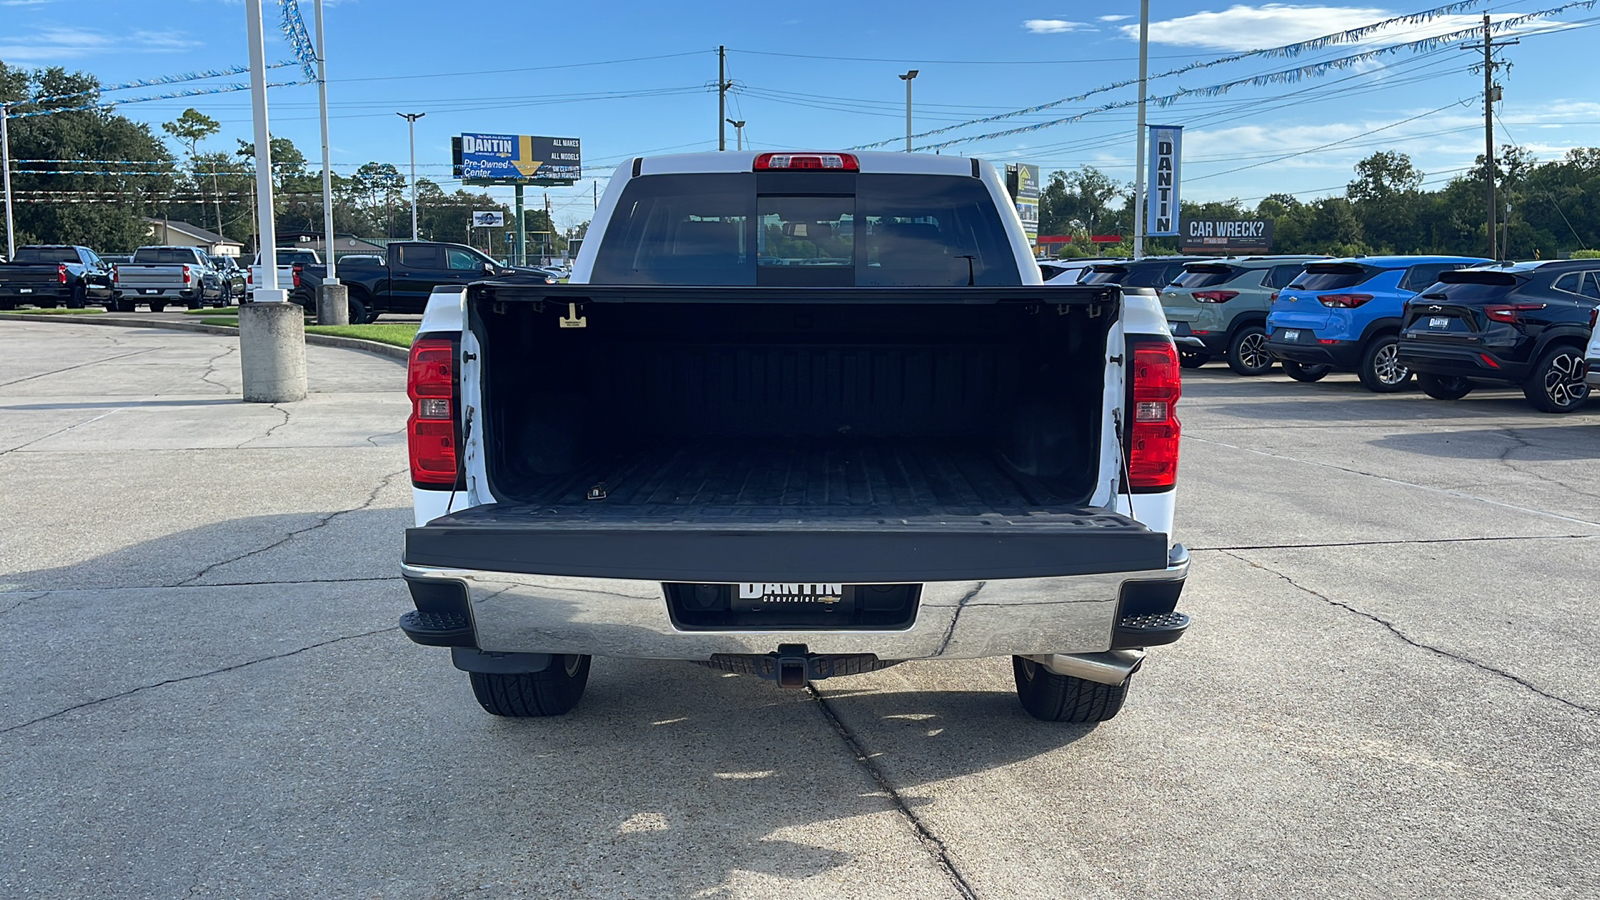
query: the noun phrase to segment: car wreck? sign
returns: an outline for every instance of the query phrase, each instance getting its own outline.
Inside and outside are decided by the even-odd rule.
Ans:
[[[1271,251],[1273,219],[1194,219],[1182,223],[1180,242],[1181,252],[1188,254],[1219,254],[1264,253]]]

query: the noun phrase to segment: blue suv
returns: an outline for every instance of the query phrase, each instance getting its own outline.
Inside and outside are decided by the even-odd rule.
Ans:
[[[1490,262],[1481,258],[1446,256],[1381,256],[1308,263],[1303,273],[1278,294],[1266,319],[1268,353],[1280,362],[1289,376],[1304,383],[1318,381],[1332,369],[1355,371],[1366,388],[1377,393],[1403,390],[1411,378],[1411,371],[1399,362],[1398,347],[1406,301],[1435,283],[1442,272]]]

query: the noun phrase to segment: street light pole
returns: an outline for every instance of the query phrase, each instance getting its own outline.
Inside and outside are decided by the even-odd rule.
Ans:
[[[410,132],[411,206],[412,230],[412,241],[419,241],[417,205],[417,197],[415,151],[414,126],[417,119],[424,117],[426,113],[396,113],[407,120]]]
[[[906,152],[912,152],[912,80],[919,75],[919,70],[914,69],[897,77],[906,82]]]
[[[746,123],[744,120],[739,120],[725,119],[727,123],[733,125],[736,129],[736,149],[742,150],[742,129]]]
[[[1144,256],[1146,184],[1145,175],[1146,112],[1148,52],[1149,0],[1141,0],[1137,119],[1136,158],[1133,255],[1136,260]]]
[[[7,253],[7,261],[15,257],[13,202],[10,175],[9,142],[7,119],[9,109],[6,104],[0,102],[0,164],[3,164],[3,184],[6,209]]]
[[[325,62],[325,43],[323,19],[323,0],[314,0],[314,15],[321,133],[323,198],[325,235],[324,248],[327,277],[323,283],[338,284],[334,243],[334,221],[331,184],[331,168]]]

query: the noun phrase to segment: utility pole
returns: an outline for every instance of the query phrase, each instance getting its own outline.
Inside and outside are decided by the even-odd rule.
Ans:
[[[414,127],[416,120],[424,117],[426,113],[396,113],[401,117],[407,119],[410,131],[411,202],[412,228],[411,241],[419,241],[417,206],[417,196]]]
[[[912,81],[919,75],[919,70],[913,69],[898,77],[906,83],[906,143],[905,152],[912,153]]]
[[[727,122],[736,128],[736,149],[742,151],[742,130],[745,124],[745,120],[736,120],[728,119]]]
[[[1133,254],[1135,260],[1142,259],[1144,252],[1146,187],[1145,176],[1146,113],[1148,50],[1149,0],[1141,0],[1139,53],[1136,156]]]
[[[7,260],[14,258],[15,252],[13,203],[10,174],[9,139],[7,120],[9,109],[6,104],[0,102],[0,165],[3,165],[3,178],[4,196],[6,208]]]
[[[325,42],[323,21],[323,0],[314,0],[314,17],[317,65],[317,77],[321,133],[322,167],[322,191],[323,197],[325,237],[323,245],[327,275],[325,283],[338,285],[334,236],[334,221],[332,199],[331,166],[327,97],[327,83],[325,65]]]
[[[1500,66],[1509,64],[1497,61],[1493,57],[1493,50],[1520,43],[1516,40],[1494,43],[1491,32],[1491,17],[1486,13],[1483,17],[1484,38],[1481,47],[1484,59],[1481,65],[1484,77],[1485,162],[1487,239],[1488,258],[1499,260],[1502,247],[1497,241],[1496,158],[1493,131],[1493,103],[1501,98],[1500,87],[1494,83],[1494,72]],[[1480,45],[1470,45],[1462,49],[1478,50]]]
[[[718,50],[719,60],[718,91],[719,99],[718,116],[719,120],[718,127],[718,151],[725,151],[726,93],[729,85],[726,79],[725,66],[725,46],[719,46]]]
[[[598,178],[593,183],[593,210],[598,211]]]

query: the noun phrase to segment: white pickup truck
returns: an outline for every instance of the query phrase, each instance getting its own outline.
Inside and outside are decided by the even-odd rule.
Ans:
[[[561,715],[579,702],[594,656],[680,660],[773,680],[784,688],[914,660],[1011,656],[1021,706],[1043,721],[1100,722],[1116,715],[1148,647],[1177,641],[1190,622],[1177,608],[1190,556],[1172,537],[1179,436],[1180,362],[1153,290],[1044,285],[1002,180],[977,159],[890,153],[703,153],[631,160],[616,171],[567,285],[481,283],[434,292],[411,352],[409,441],[416,524],[406,532],[402,571],[414,606],[400,625],[415,643],[448,648],[485,711],[502,716]]]
[[[319,267],[323,265],[316,251],[308,249],[279,248],[276,252],[277,287],[292,296],[294,292],[299,286],[299,272],[306,267]],[[262,271],[259,253],[247,271],[247,290],[249,297],[253,300],[256,287],[265,285],[265,278]]]

